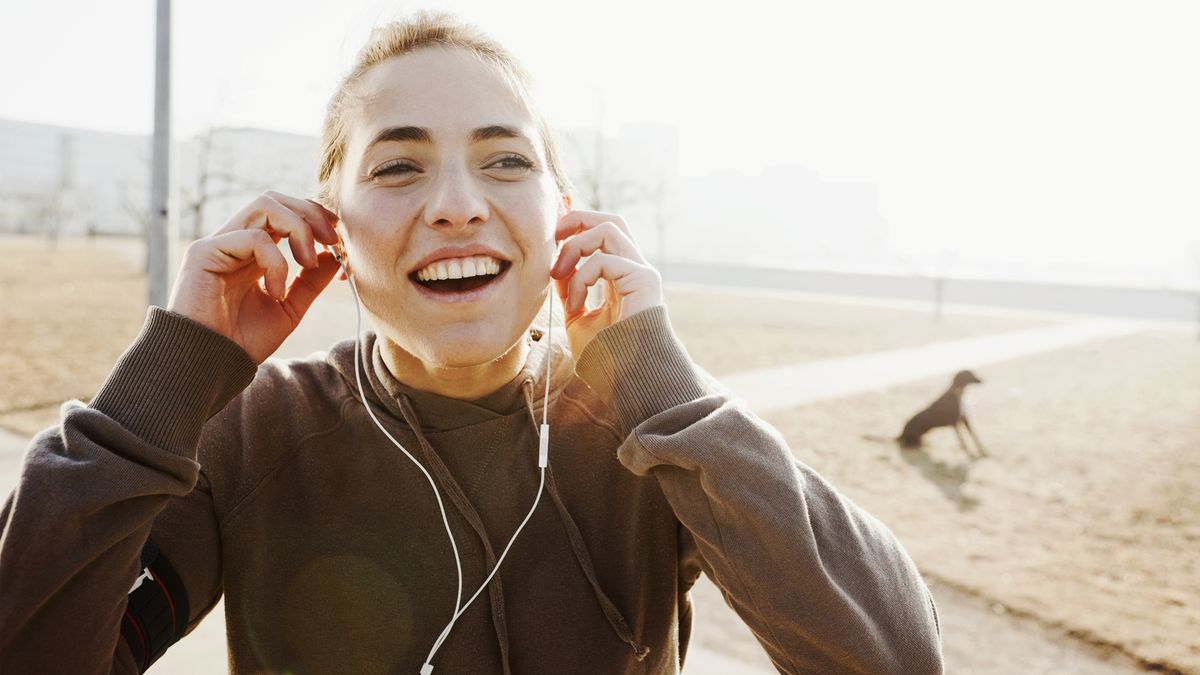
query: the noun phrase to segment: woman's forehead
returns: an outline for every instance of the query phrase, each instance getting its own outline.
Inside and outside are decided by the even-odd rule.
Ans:
[[[357,84],[349,117],[352,136],[371,138],[384,129],[399,127],[415,127],[429,130],[435,141],[457,137],[467,138],[477,129],[493,126],[502,126],[521,130],[532,138],[536,132],[535,117],[516,87],[497,66],[487,63],[465,50],[438,46],[422,48],[408,54],[388,59],[372,67]]]

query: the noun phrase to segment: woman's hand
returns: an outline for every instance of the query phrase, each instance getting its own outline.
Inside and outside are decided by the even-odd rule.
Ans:
[[[577,359],[591,340],[600,330],[641,311],[664,303],[661,276],[642,256],[628,227],[620,216],[609,214],[578,210],[568,212],[557,221],[555,240],[564,240],[559,257],[550,271],[565,309],[565,324],[571,350]],[[588,311],[585,304],[588,288],[603,279],[604,302]],[[580,259],[590,255],[589,259],[577,269]]]
[[[193,242],[188,246],[167,308],[195,321],[235,341],[259,364],[270,356],[296,327],[316,297],[324,290],[340,267],[329,252],[317,253],[315,243],[331,245],[338,241],[335,230],[336,215],[314,202],[267,191],[237,213],[215,234]],[[283,237],[288,237],[292,258],[303,267],[290,286],[285,289],[289,265],[275,244]]]

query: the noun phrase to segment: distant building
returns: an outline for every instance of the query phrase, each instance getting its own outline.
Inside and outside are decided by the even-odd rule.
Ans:
[[[879,212],[878,188],[872,183],[822,180],[816,172],[799,166],[774,166],[755,176],[721,170],[699,178],[680,179],[678,130],[668,125],[623,125],[612,134],[601,134],[593,128],[573,129],[564,135],[564,163],[575,185],[575,196],[578,207],[619,213],[626,220],[647,256],[660,261],[663,247],[668,260],[745,265],[836,268],[885,266],[890,262],[888,225]]]
[[[118,134],[0,119],[0,232],[75,235],[91,233],[141,236],[144,231],[149,200],[150,136]],[[318,145],[313,137],[249,128],[217,128],[176,144],[174,162],[177,173],[179,226],[182,237],[210,234],[251,198],[268,189],[308,198],[315,192]]]
[[[127,207],[135,203],[144,211],[148,200],[150,142],[148,137],[68,128],[18,121],[0,120],[0,232],[78,234],[89,232],[140,233],[142,226],[131,217]]]
[[[871,183],[822,180],[817,172],[798,166],[774,166],[752,176],[733,171],[722,171],[680,182],[670,232],[672,258],[695,262],[792,267],[840,268],[878,265],[888,260],[888,225],[878,210],[878,188]]]

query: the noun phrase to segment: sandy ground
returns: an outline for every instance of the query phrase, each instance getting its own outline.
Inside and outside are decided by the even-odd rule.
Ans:
[[[1127,673],[1137,670],[1129,655],[1158,670],[1200,673],[1200,573],[1196,554],[1200,537],[1200,458],[1200,348],[1190,328],[1155,331],[991,365],[979,373],[987,381],[969,396],[973,421],[993,457],[970,463],[959,453],[952,432],[933,432],[924,451],[901,452],[890,444],[863,439],[863,435],[888,436],[946,385],[941,377],[766,415],[799,455],[895,530],[929,579],[941,611],[949,673]],[[141,324],[145,291],[131,243],[63,241],[51,254],[42,240],[0,238],[13,263],[0,270],[0,426],[26,435],[54,422],[58,404],[68,397],[89,397]],[[932,322],[928,309],[671,288],[667,297],[674,325],[695,359],[715,375],[1047,325],[1062,317],[1008,316],[994,312],[956,312]],[[688,673],[730,672],[728,664],[740,664],[744,672],[769,672],[770,664],[709,583],[696,588],[696,646],[726,660],[689,661]],[[318,300],[319,321],[307,322],[284,349],[293,355],[305,354],[353,331],[353,308],[343,287]],[[168,672],[211,672],[213,645],[221,644],[219,622],[206,622],[190,649],[181,643],[167,658],[192,660],[193,669]],[[15,481],[17,452],[0,452],[0,477]]]
[[[138,331],[145,314],[145,285],[140,266],[127,256],[116,253],[110,241],[63,240],[52,250],[44,239],[6,236],[0,238],[6,261],[0,268],[0,372],[5,373],[0,391],[0,412],[55,406],[68,398],[90,396],[99,386],[113,364]]]
[[[1190,329],[1162,329],[994,365],[977,373],[986,381],[968,395],[973,423],[991,457],[972,462],[960,451],[953,432],[943,429],[930,434],[925,450],[900,451],[892,444],[864,439],[864,435],[892,436],[909,416],[945,388],[946,378],[932,378],[883,391],[819,403],[766,417],[784,433],[800,457],[817,468],[856,501],[891,525],[927,575],[992,600],[999,610],[1028,616],[1094,643],[1114,645],[1156,668],[1200,672],[1200,411],[1200,345]]]

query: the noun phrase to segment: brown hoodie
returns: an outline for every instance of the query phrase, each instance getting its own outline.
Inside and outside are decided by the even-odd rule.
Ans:
[[[531,355],[517,379],[484,398],[466,402],[415,390],[389,377],[372,334],[364,337],[366,395],[387,430],[425,465],[440,489],[462,560],[464,601],[475,592],[532,503],[538,489],[537,451],[545,357],[552,358],[549,421],[552,431],[546,492],[494,580],[462,616],[432,661],[438,673],[677,673],[683,664],[692,620],[687,592],[702,570],[718,585],[782,672],[941,673],[940,641],[933,602],[914,565],[889,530],[793,457],[782,437],[689,360],[660,305],[602,330],[575,363],[563,347],[530,335]],[[424,475],[368,419],[354,383],[353,340],[303,360],[254,363],[236,344],[178,315],[151,307],[145,327],[90,404],[66,403],[61,424],[32,440],[19,484],[0,514],[0,671],[7,673],[137,673],[197,624],[224,593],[231,673],[416,673],[453,610],[458,577],[437,502]]]

